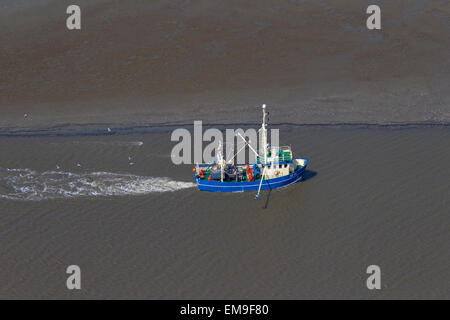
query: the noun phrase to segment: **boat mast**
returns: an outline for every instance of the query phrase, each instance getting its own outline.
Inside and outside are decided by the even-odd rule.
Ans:
[[[222,141],[219,141],[219,144],[217,152],[217,161],[219,166],[220,166],[221,181],[222,183],[224,178],[225,160],[223,159],[222,148]]]
[[[266,110],[266,106],[264,103],[262,106],[263,118],[262,125],[260,131],[262,136],[260,150],[260,154],[262,154],[264,159],[264,164],[268,163],[267,162],[267,139],[266,120],[266,114],[267,116]]]

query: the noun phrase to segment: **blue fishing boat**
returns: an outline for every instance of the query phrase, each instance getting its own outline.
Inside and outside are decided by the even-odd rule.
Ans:
[[[257,190],[256,200],[261,190],[270,189],[274,189],[287,186],[298,182],[302,179],[309,161],[303,158],[294,158],[291,148],[288,146],[279,147],[275,146],[270,146],[267,142],[267,127],[266,118],[268,114],[265,104],[262,107],[263,116],[262,125],[259,131],[261,136],[261,145],[258,153],[243,136],[238,133],[238,135],[256,156],[256,163],[251,164],[235,165],[232,162],[236,155],[231,160],[225,160],[222,154],[220,144],[215,161],[211,164],[198,164],[193,170],[195,179],[199,190],[203,191],[218,192],[240,192],[253,190]]]

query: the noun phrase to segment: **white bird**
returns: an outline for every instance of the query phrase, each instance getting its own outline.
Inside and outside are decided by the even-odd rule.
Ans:
[[[81,167],[81,164],[79,163],[76,164],[78,165],[76,166]]]
[[[130,156],[128,156],[128,160],[132,160],[132,157]]]
[[[59,169],[60,169],[60,167],[57,163],[56,168]]]
[[[108,132],[111,132],[111,129],[109,128],[107,128]]]
[[[28,114],[26,112],[23,117],[26,118],[28,117]]]

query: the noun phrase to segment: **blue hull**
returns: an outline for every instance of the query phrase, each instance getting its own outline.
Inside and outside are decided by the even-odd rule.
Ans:
[[[254,190],[258,190],[260,184],[260,180],[256,181],[248,182],[227,182],[213,181],[202,180],[196,177],[198,189],[202,191],[217,192],[240,192]],[[262,183],[261,190],[270,189],[274,189],[286,186],[297,182],[301,180],[306,169],[306,163],[305,166],[296,168],[298,169],[290,174],[282,177],[265,180],[264,179]]]

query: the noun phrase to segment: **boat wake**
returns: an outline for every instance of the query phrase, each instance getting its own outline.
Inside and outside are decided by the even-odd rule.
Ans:
[[[158,192],[171,192],[187,188],[195,187],[195,183],[176,181],[166,177],[152,177],[105,172],[75,173],[60,171],[51,171],[39,172],[29,169],[0,169],[0,198],[15,200],[19,200],[36,201],[50,199],[111,196],[140,195]]]

